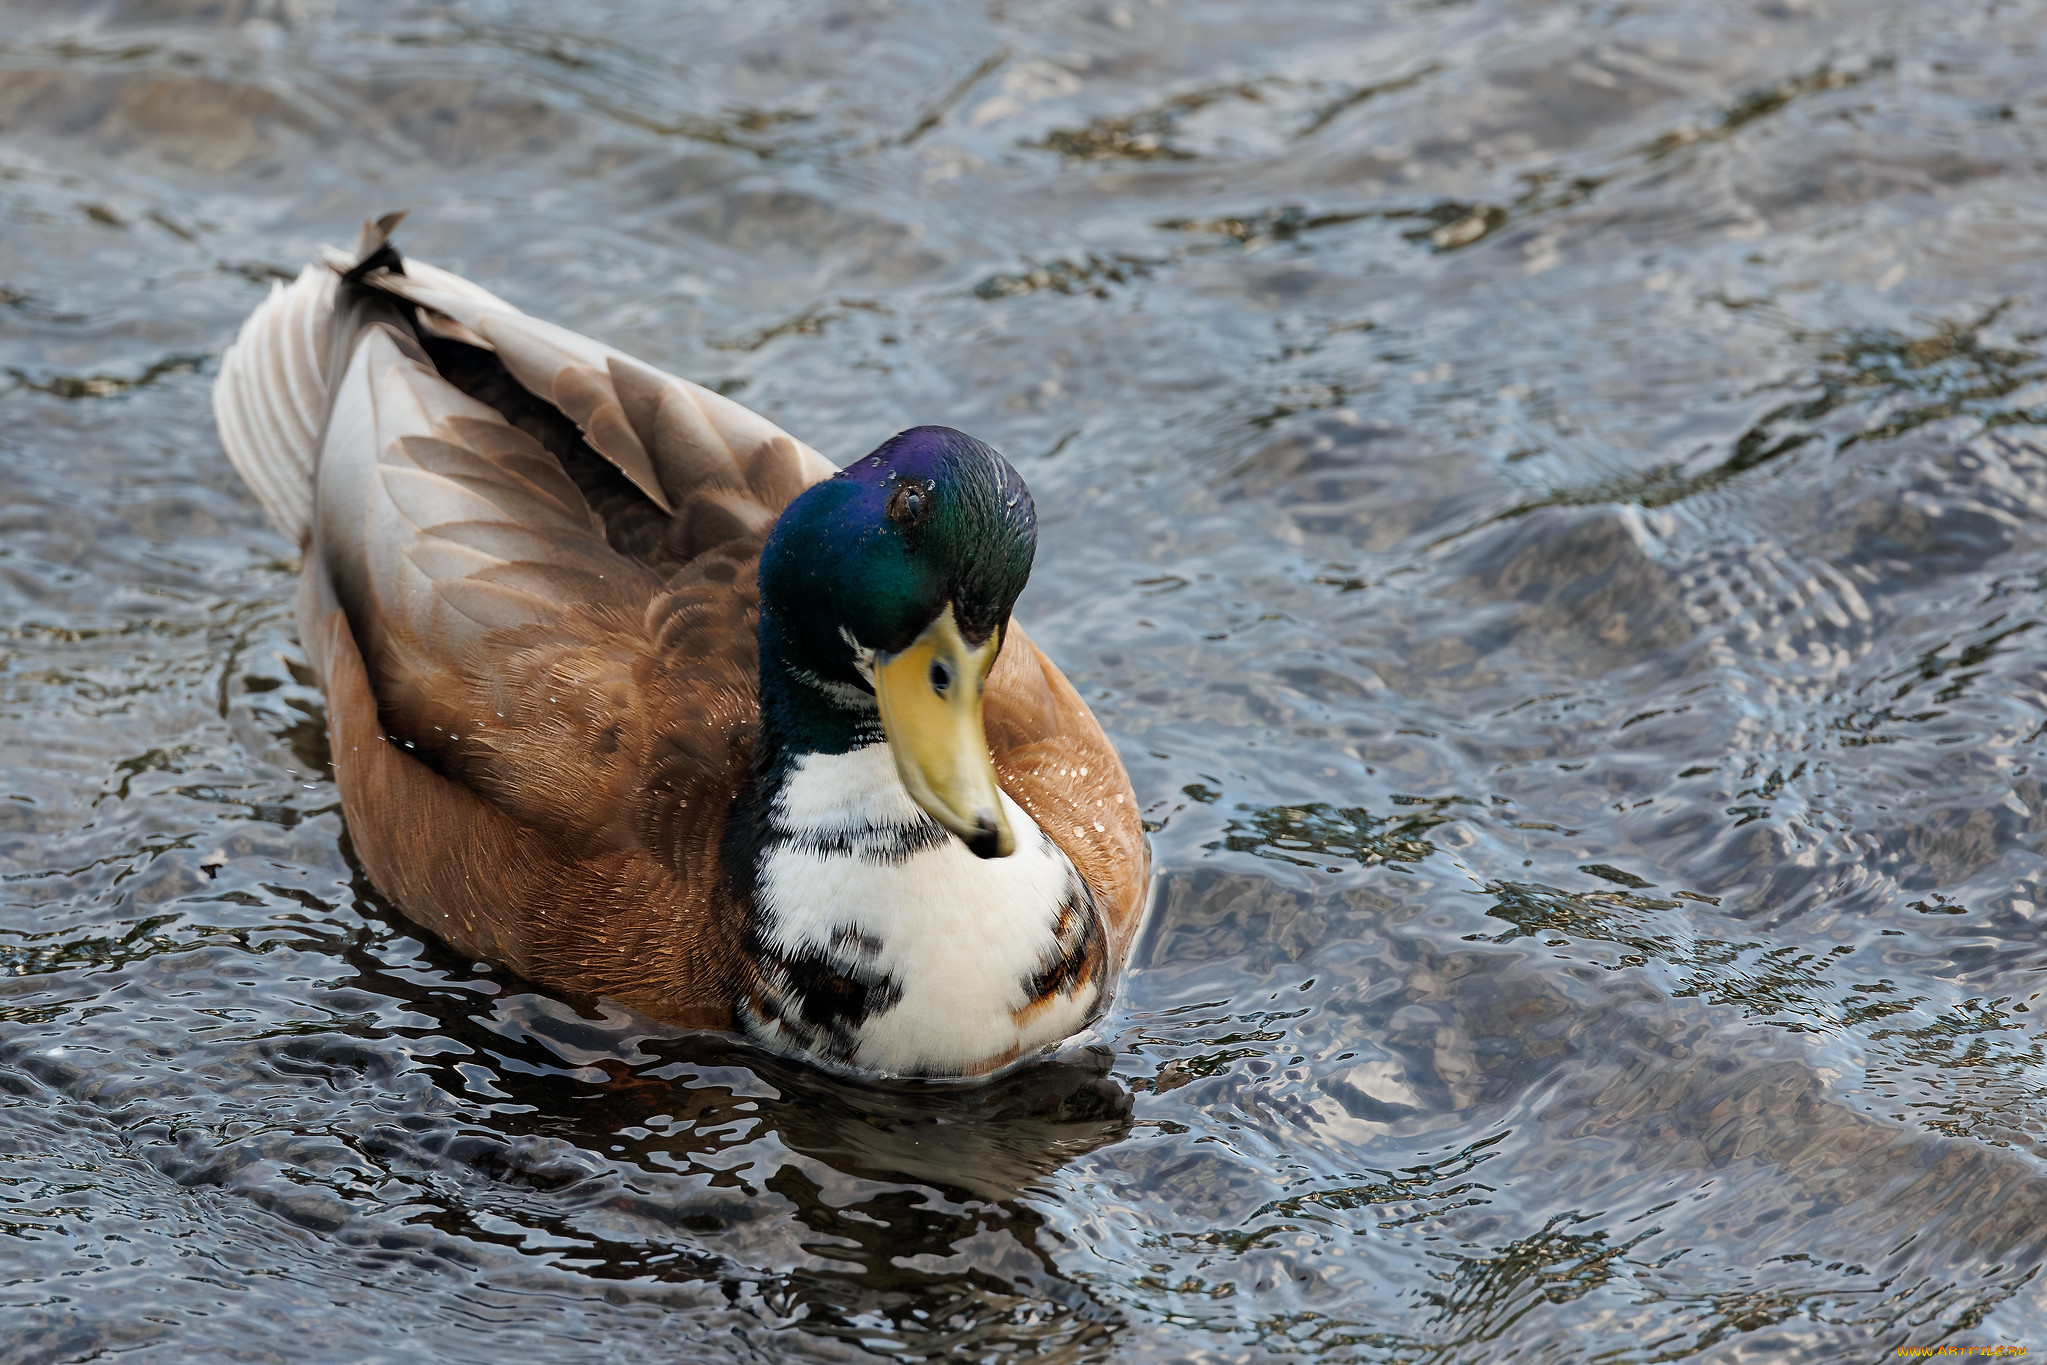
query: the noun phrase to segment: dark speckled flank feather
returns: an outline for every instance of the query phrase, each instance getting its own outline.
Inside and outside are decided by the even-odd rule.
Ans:
[[[882,944],[859,934],[841,932],[828,946],[791,953],[779,950],[751,932],[746,943],[757,969],[740,1007],[758,1023],[776,1024],[811,1053],[837,1063],[849,1063],[858,1047],[858,1030],[868,1019],[894,1006],[902,997],[903,984],[876,962]]]
[[[459,948],[559,988],[615,997],[665,1020],[724,1028],[758,982],[745,927],[750,870],[724,867],[727,816],[747,779],[760,717],[756,569],[764,537],[790,499],[834,470],[821,456],[741,406],[576,334],[526,316],[465,280],[390,252],[387,223],[371,226],[356,254],[312,267],[258,310],[224,360],[215,401],[227,450],[280,524],[306,548],[300,629],[328,697],[331,749],[353,844],[370,877],[412,917]],[[1148,865],[1142,830],[1122,767],[1079,696],[1018,628],[1010,627],[985,698],[987,731],[1002,784],[1072,859],[1102,912],[1096,971],[1121,958],[1136,923]],[[888,987],[835,967],[864,1002]],[[830,964],[762,963],[776,974],[814,973]],[[367,257],[358,281],[336,276]]]

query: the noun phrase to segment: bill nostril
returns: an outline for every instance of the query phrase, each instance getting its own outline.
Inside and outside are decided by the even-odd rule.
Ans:
[[[934,660],[930,666],[929,677],[934,691],[941,695],[945,693],[951,684],[953,676],[950,666],[941,660]]]
[[[964,839],[970,851],[980,858],[985,859],[1007,856],[1014,848],[1004,848],[1003,831],[992,815],[982,814],[976,818],[973,835]]]

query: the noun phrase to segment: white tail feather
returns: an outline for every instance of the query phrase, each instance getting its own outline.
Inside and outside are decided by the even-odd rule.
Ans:
[[[252,313],[223,357],[212,395],[216,423],[228,457],[279,529],[303,547],[310,533],[317,452],[327,413],[326,375],[338,276],[323,264],[308,265],[290,285],[274,285],[268,298]]]

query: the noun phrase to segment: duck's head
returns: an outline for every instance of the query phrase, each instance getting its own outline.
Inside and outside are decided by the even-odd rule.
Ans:
[[[993,447],[947,427],[919,427],[900,433],[862,460],[803,493],[782,513],[763,550],[759,571],[764,738],[785,751],[842,752],[870,740],[877,719],[905,786],[920,806],[982,858],[1008,856],[1016,845],[1004,813],[982,721],[982,690],[1033,562],[1036,540],[1034,503],[1021,477]]]

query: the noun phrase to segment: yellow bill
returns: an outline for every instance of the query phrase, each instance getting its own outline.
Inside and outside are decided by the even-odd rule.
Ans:
[[[875,658],[872,675],[883,728],[905,787],[921,807],[983,859],[1013,854],[1016,841],[1003,812],[998,782],[987,743],[982,714],[982,688],[1000,647],[999,631],[975,648],[960,633],[950,606],[903,651]]]

